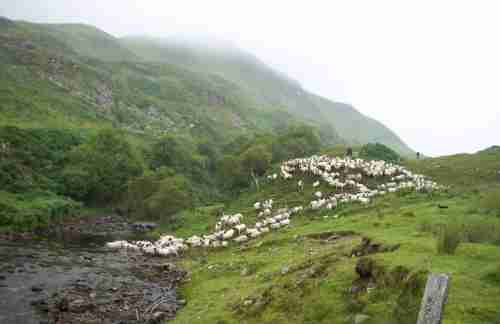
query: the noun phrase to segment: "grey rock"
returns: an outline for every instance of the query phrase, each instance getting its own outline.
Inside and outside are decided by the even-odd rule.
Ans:
[[[43,291],[43,287],[36,285],[31,287],[31,291],[36,292],[38,293]]]
[[[68,304],[68,311],[76,313],[83,313],[94,308],[94,305],[88,302],[83,299],[75,299],[77,300],[70,301]]]

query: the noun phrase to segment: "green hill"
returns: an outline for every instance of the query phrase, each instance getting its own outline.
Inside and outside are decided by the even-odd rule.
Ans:
[[[121,38],[121,42],[138,56],[148,61],[165,62],[182,66],[198,72],[216,74],[239,85],[244,92],[260,106],[282,107],[295,116],[314,120],[318,122],[327,122],[335,128],[342,138],[351,144],[363,144],[371,142],[379,142],[389,146],[405,156],[412,155],[413,151],[395,134],[379,122],[363,115],[349,105],[328,100],[305,91],[299,83],[270,68],[253,56],[242,51],[228,43],[217,43],[212,40],[198,41],[208,45],[204,47],[194,41],[182,41],[175,39],[154,39],[142,37]]]
[[[230,128],[236,133],[278,129],[292,120],[313,124],[320,128],[325,136],[326,144],[348,143],[353,145],[374,142],[386,144],[405,156],[413,153],[395,134],[378,122],[364,116],[348,105],[332,102],[309,93],[301,88],[297,82],[270,68],[253,56],[238,49],[230,44],[215,41],[211,39],[194,42],[133,37],[118,39],[92,26],[76,24],[34,24],[4,19],[0,29],[0,36],[3,42],[0,48],[4,78],[3,87],[19,87],[18,79],[23,72],[22,82],[26,89],[46,88],[43,98],[33,98],[32,105],[41,101],[56,102],[62,100],[48,97],[60,97],[61,90],[69,95],[64,100],[74,107],[84,104],[85,115],[99,115],[100,121],[117,122],[127,129],[143,132],[151,127],[158,133],[169,129],[165,122],[148,120],[148,115],[157,115],[175,125],[177,131],[195,123],[214,128],[223,133]],[[91,117],[71,113],[67,106],[59,117],[74,119]],[[32,113],[42,112],[33,108]],[[208,119],[213,126],[207,126]],[[109,109],[98,108],[104,105]]]

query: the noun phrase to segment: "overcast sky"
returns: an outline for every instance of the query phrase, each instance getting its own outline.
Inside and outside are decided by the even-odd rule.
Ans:
[[[500,5],[498,1],[424,0],[309,1],[177,0],[92,0],[78,1],[56,0],[0,0],[0,16],[40,22],[81,22],[94,25],[116,36],[146,34],[159,37],[190,33],[207,32],[233,41],[241,48],[252,52],[261,59],[300,81],[305,88],[328,98],[353,104],[361,112],[379,120],[392,129],[414,149],[430,155],[440,155],[462,152],[473,152],[500,142]]]

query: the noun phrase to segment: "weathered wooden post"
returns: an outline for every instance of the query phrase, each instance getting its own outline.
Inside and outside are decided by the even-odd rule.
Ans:
[[[445,274],[431,274],[428,278],[418,318],[417,324],[441,324],[445,305],[447,301],[448,292],[450,277]]]

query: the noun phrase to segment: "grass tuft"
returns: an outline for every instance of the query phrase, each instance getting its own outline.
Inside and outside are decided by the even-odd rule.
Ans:
[[[441,231],[438,238],[437,247],[438,254],[444,254],[453,255],[456,251],[462,240],[462,229],[460,225],[453,223],[449,223],[444,226]]]

